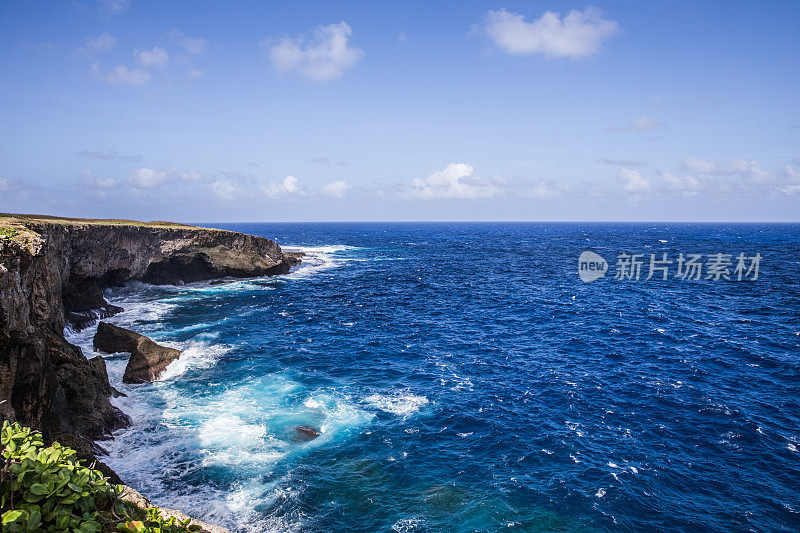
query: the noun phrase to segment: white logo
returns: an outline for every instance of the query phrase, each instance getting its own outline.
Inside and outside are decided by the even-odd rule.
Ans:
[[[600,278],[604,277],[608,269],[608,264],[604,258],[596,253],[585,249],[580,255],[578,261],[578,271],[580,279],[584,282],[590,282]]]

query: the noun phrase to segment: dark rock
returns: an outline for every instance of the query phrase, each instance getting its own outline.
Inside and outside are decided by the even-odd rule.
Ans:
[[[95,324],[98,319],[104,319],[109,318],[125,310],[121,307],[110,304],[107,304],[99,308],[86,311],[67,312],[65,316],[71,328],[75,331],[80,331]]]
[[[233,232],[181,226],[157,227],[123,223],[107,224],[76,220],[55,222],[26,217],[17,222],[26,239],[0,239],[0,419],[9,419],[41,431],[47,442],[71,437],[88,441],[106,438],[114,431],[129,424],[131,420],[108,401],[117,392],[109,385],[103,358],[87,359],[79,348],[68,343],[62,334],[67,320],[83,328],[120,310],[103,299],[104,289],[132,280],[146,280],[155,283],[234,277],[262,276],[287,272],[298,258],[285,256],[275,241]],[[90,446],[84,450],[87,459],[93,454]]]
[[[307,425],[300,425],[295,428],[294,440],[298,442],[306,442],[314,439],[320,436],[320,432],[315,428],[311,426]]]
[[[151,382],[157,379],[171,362],[179,358],[181,354],[179,350],[159,345],[147,337],[127,329],[112,325],[105,322],[100,322],[93,340],[93,345],[95,349],[108,353],[127,352],[131,354],[123,376],[123,383],[136,383]]]
[[[293,252],[283,251],[284,258],[284,262],[286,262],[290,267],[295,265],[301,263],[302,258],[306,253],[299,251],[291,251]]]

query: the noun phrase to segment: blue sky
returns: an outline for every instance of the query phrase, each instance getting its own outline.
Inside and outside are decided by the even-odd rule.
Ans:
[[[797,221],[800,216],[800,5],[796,2],[396,2],[163,2],[126,1],[30,2],[0,2],[0,210],[79,216],[200,221],[516,220]]]

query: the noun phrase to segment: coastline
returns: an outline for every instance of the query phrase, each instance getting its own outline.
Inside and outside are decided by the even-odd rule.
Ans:
[[[64,331],[78,331],[122,311],[121,307],[108,304],[103,295],[104,289],[131,281],[141,281],[156,285],[174,284],[230,278],[251,278],[286,274],[292,266],[300,262],[301,253],[285,252],[273,240],[241,233],[162,222],[147,223],[123,220],[64,219],[34,215],[2,215],[0,219],[0,367],[0,419],[18,422],[41,432],[47,444],[57,441],[76,450],[80,458],[92,463],[115,483],[125,482],[97,457],[103,454],[102,441],[113,438],[112,433],[131,425],[131,418],[111,402],[122,394],[110,384],[104,358],[97,356],[88,359],[79,347],[68,341]]]

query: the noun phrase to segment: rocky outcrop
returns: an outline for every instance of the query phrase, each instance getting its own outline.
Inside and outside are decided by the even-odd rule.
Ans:
[[[200,533],[231,533],[228,529],[219,526],[208,524],[192,518],[180,511],[158,507],[159,514],[164,520],[174,517],[179,521],[190,520],[191,524],[198,526]],[[119,498],[128,506],[128,509],[134,508],[139,511],[140,515],[144,516],[148,508],[154,507],[152,502],[135,490],[125,486]],[[132,515],[138,514],[134,512]]]
[[[127,329],[103,322],[99,322],[93,341],[94,349],[107,353],[127,352],[131,354],[123,376],[123,383],[138,383],[151,382],[159,378],[169,364],[179,358],[181,354],[179,350],[159,345],[147,337]]]
[[[40,429],[46,439],[67,442],[85,456],[90,454],[93,440],[101,438],[129,423],[129,418],[108,402],[114,391],[108,381],[105,363],[101,357],[87,359],[79,348],[67,342],[63,335],[65,316],[62,296],[66,258],[41,234],[31,233],[23,240],[0,239],[0,417]]]
[[[66,342],[63,333],[67,318],[77,316],[87,320],[97,308],[105,308],[108,315],[116,311],[103,299],[103,289],[133,279],[156,283],[178,283],[227,276],[243,277],[286,273],[297,258],[286,257],[275,242],[268,239],[226,231],[177,226],[42,221],[18,218],[0,218],[5,231],[0,234],[0,417],[39,429],[47,441],[58,440],[78,450],[81,456],[90,459],[95,448],[92,441],[109,436],[111,432],[129,424],[129,418],[108,401],[116,392],[109,384],[104,360],[99,357],[87,359],[79,348]]]
[[[105,288],[133,279],[155,284],[176,284],[228,277],[252,277],[287,273],[299,259],[293,254],[284,254],[275,242],[265,238],[227,231],[185,227],[161,227],[126,225],[61,225],[38,221],[31,229],[48,235],[55,241],[63,241],[66,254],[68,273],[63,286],[64,305],[70,311],[78,313],[107,306],[102,294]]]
[[[294,440],[297,442],[306,442],[314,439],[320,436],[320,432],[315,428],[311,426],[307,425],[299,425],[294,428]]]

